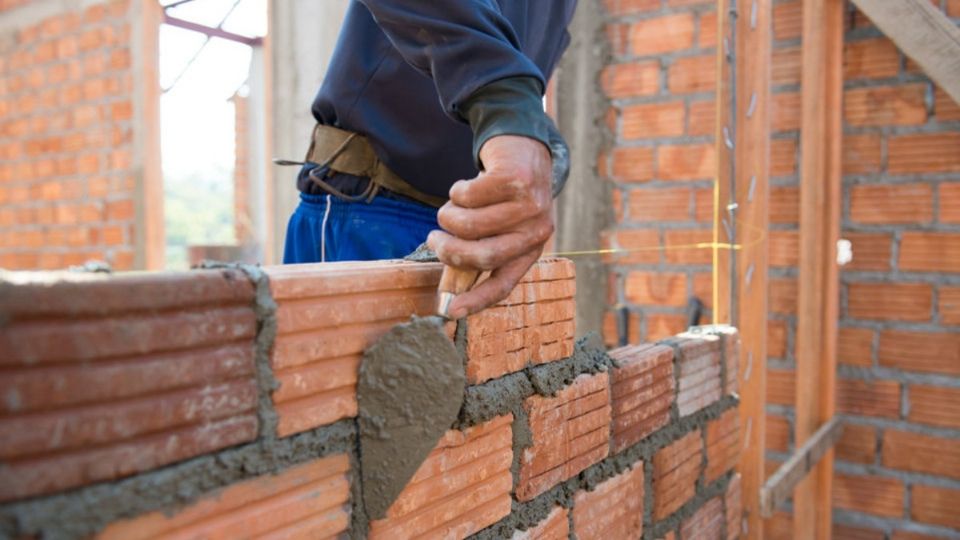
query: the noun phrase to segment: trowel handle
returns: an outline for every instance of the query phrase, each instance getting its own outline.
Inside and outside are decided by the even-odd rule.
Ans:
[[[444,265],[443,271],[438,289],[438,301],[437,314],[448,319],[448,312],[449,306],[453,299],[458,295],[468,291],[476,283],[481,271],[469,269],[465,269]]]

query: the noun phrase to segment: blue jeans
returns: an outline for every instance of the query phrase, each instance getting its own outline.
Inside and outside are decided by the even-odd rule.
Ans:
[[[400,201],[379,196],[369,203],[363,202],[347,202],[330,195],[311,195],[301,193],[301,202],[289,220],[285,244],[284,264],[300,263],[371,260],[401,258],[415,250],[426,238],[430,231],[439,228],[436,217],[437,209],[413,202]]]

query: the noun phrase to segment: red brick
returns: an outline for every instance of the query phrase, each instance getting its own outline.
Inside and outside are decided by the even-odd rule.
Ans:
[[[660,0],[604,0],[604,5],[610,15],[623,15],[654,10],[660,7]]]
[[[715,100],[711,99],[705,100],[690,101],[688,116],[688,134],[693,135],[714,135],[716,130],[716,105]]]
[[[862,233],[844,232],[841,237],[851,242],[853,258],[847,265],[843,266],[843,270],[874,270],[881,271],[890,269],[891,265],[893,238],[891,234],[883,233]]]
[[[579,491],[574,497],[573,520],[576,538],[586,540],[606,540],[612,538],[638,538],[642,536],[643,521],[644,481],[643,462],[637,462],[629,469],[601,483],[592,491]]]
[[[722,345],[719,336],[688,332],[679,335],[670,342],[676,347],[676,357],[678,384],[677,404],[680,416],[687,416],[719,400],[722,395],[721,366]]]
[[[630,43],[632,54],[640,56],[658,54],[690,48],[693,44],[694,30],[694,19],[692,13],[678,13],[678,14],[643,20],[632,25]]]
[[[795,406],[795,374],[792,370],[770,369],[767,372],[767,392],[766,399],[767,403],[790,406]]]
[[[609,98],[620,98],[655,95],[659,90],[660,84],[660,65],[658,61],[643,61],[631,63],[608,65],[601,74],[601,85]]]
[[[646,322],[646,334],[645,339],[649,341],[655,341],[673,336],[683,331],[687,326],[687,321],[685,315],[649,313],[643,315]]]
[[[708,265],[712,263],[712,251],[708,244],[713,242],[713,231],[706,229],[676,229],[666,231],[664,235],[665,255],[668,263],[682,265]]]
[[[718,18],[715,11],[709,12],[702,12],[699,17],[699,22],[698,26],[699,30],[698,43],[699,47],[705,49],[714,48],[717,44]]]
[[[960,498],[960,490],[916,484],[912,487],[911,498],[911,511],[910,516],[916,521],[949,527],[956,529],[960,528],[960,515],[957,511],[957,502]]]
[[[660,520],[670,515],[686,503],[694,495],[696,482],[701,469],[702,436],[700,430],[695,430],[658,451],[653,457],[653,476],[654,504],[653,515],[655,520]]]
[[[911,321],[920,322],[930,320],[932,309],[932,288],[929,284],[915,283],[871,283],[862,282],[848,284],[848,315],[856,319],[877,320]]]
[[[878,173],[882,168],[881,136],[874,134],[863,134],[861,135],[844,135],[842,153],[842,171],[843,175]]]
[[[649,272],[635,271],[627,275],[624,287],[624,293],[628,301],[633,304],[644,305],[657,305],[686,306],[687,298],[686,275],[679,273]]]
[[[621,147],[613,150],[612,155],[612,172],[614,180],[625,182],[639,182],[651,180],[654,176],[654,152],[652,148],[646,147]]]
[[[767,319],[767,353],[770,358],[785,358],[787,349],[786,339],[787,333],[786,322],[779,320]]]
[[[528,415],[534,445],[523,450],[516,494],[519,500],[526,501],[531,499],[606,457],[609,450],[609,429],[611,418],[609,380],[606,373],[594,375],[581,375],[554,397],[533,396],[525,400],[524,408]]]
[[[525,531],[516,531],[510,540],[567,540],[569,536],[569,521],[567,509],[559,506],[555,506],[548,516],[535,526]]]
[[[949,223],[956,224],[960,223],[960,182],[951,182],[949,183],[943,183],[940,185],[938,198],[940,206],[939,220],[943,223]]]
[[[899,517],[903,516],[904,485],[900,480],[874,476],[856,476],[844,474],[835,474],[833,484],[833,507],[886,517]]]
[[[630,230],[606,231],[604,235],[604,249],[616,249],[625,251],[608,255],[604,258],[609,262],[619,264],[632,264],[655,263],[660,261],[660,248],[659,231],[652,229],[632,229]]]
[[[347,532],[350,519],[350,488],[347,476],[349,458],[342,454],[313,461],[287,469],[276,475],[266,475],[238,483],[206,495],[198,501],[172,514],[157,512],[112,524],[96,537],[102,540],[152,538],[176,534],[188,537],[227,537],[256,536],[268,533],[282,537],[332,537]]]
[[[941,286],[939,292],[939,315],[943,324],[954,325],[960,324],[960,287]]]
[[[444,435],[387,512],[386,518],[370,522],[370,539],[410,538],[423,536],[464,538],[498,521],[510,513],[512,480],[510,469],[512,462],[512,415],[506,415],[463,431],[450,430]]]
[[[905,270],[936,272],[960,272],[960,234],[913,232],[907,231],[902,233],[898,265],[900,269]]]
[[[801,2],[798,0],[791,1],[776,4],[773,9],[773,18],[774,38],[777,40],[784,40],[801,36],[802,21],[801,14]]]
[[[879,365],[906,370],[953,375],[960,375],[960,335],[954,332],[921,332],[889,330],[880,332]]]
[[[867,528],[853,527],[834,523],[832,527],[832,539],[837,540],[885,540],[885,535],[882,530]]]
[[[932,221],[933,192],[930,184],[922,184],[876,185],[858,185],[851,188],[851,217],[854,221],[870,224],[906,223],[920,223]]]
[[[770,219],[771,223],[780,224],[799,224],[799,189],[795,187],[772,187],[770,193]]]
[[[799,233],[796,231],[784,230],[773,230],[769,232],[769,264],[773,267],[792,267],[799,265]]]
[[[951,428],[960,428],[960,389],[922,385],[910,385],[909,390],[910,403],[908,419],[912,422]]]
[[[774,278],[769,280],[769,308],[771,312],[789,315],[795,313],[797,308],[797,283],[796,279],[778,279]]]
[[[688,180],[709,179],[713,177],[716,159],[715,147],[711,144],[699,144],[695,145],[665,145],[658,148],[657,169],[657,178],[665,180]]]
[[[629,42],[629,37],[630,25],[625,23],[613,23],[605,25],[606,33],[612,50],[615,55],[623,55],[627,53]]]
[[[668,88],[671,93],[678,94],[714,91],[716,84],[716,59],[714,55],[704,55],[706,56],[686,57],[675,60],[668,68],[667,74],[668,80]]]
[[[742,505],[742,486],[741,475],[738,473],[731,478],[724,496],[725,518],[727,530],[727,540],[733,540],[741,537],[742,519],[743,510]]]
[[[900,68],[900,54],[896,47],[889,39],[884,37],[869,39],[846,43],[844,49],[844,78],[848,80],[866,78],[885,78],[897,76]]]
[[[792,47],[777,48],[773,50],[771,61],[771,83],[774,85],[784,85],[799,84],[801,79],[801,58],[799,46],[790,46]]]
[[[873,464],[876,456],[877,441],[875,428],[868,426],[845,423],[843,433],[836,446],[836,456],[839,460],[858,463]]]
[[[660,345],[639,345],[612,350],[609,355],[618,362],[619,367],[610,371],[611,389],[613,452],[618,453],[642,440],[669,422],[670,409],[674,401],[675,383],[673,371],[673,349]]]
[[[837,408],[840,412],[857,415],[891,418],[895,419],[900,417],[900,383],[895,381],[881,380],[871,380],[865,381],[853,379],[837,379]]]
[[[788,139],[773,139],[770,143],[770,176],[779,177],[794,175],[797,171],[798,153],[798,149],[796,141]],[[790,216],[795,216],[799,211],[799,199],[796,199],[796,208],[791,208],[786,214]],[[779,190],[791,190],[797,194],[797,188],[783,188],[775,187],[771,189],[771,197],[773,197],[773,192]],[[771,205],[771,220],[780,213]],[[793,217],[789,222],[794,223],[798,222],[797,218]],[[774,220],[774,222],[782,222],[780,221]]]
[[[837,359],[839,363],[851,365],[868,367],[872,365],[872,344],[874,337],[874,331],[869,329],[844,327],[838,329]]]
[[[890,137],[888,144],[888,171],[892,174],[953,172],[960,172],[960,133],[947,133],[916,134]]]
[[[688,188],[664,188],[654,189],[636,189],[630,191],[628,203],[630,221],[647,222],[688,221],[690,216],[692,190]]]
[[[738,409],[734,408],[728,410],[715,420],[708,422],[706,429],[706,439],[707,465],[705,471],[705,478],[708,483],[712,483],[736,466],[739,460],[741,447],[740,438],[740,421]]]
[[[960,120],[960,105],[956,102],[944,91],[937,86],[935,89],[934,103],[935,117],[941,121],[955,121]]]
[[[765,447],[769,450],[780,452],[788,452],[792,430],[789,420],[785,417],[768,414],[766,415],[765,434]]]
[[[798,92],[790,92],[786,93],[776,93],[771,96],[770,114],[771,119],[772,133],[778,133],[792,131],[796,131],[800,129],[800,96]]]
[[[718,539],[722,538],[725,516],[722,498],[714,497],[706,502],[692,515],[681,523],[681,540],[697,540]]]
[[[884,431],[882,463],[885,467],[914,472],[925,473],[941,477],[960,478],[960,445],[956,439],[950,439],[890,429]]]
[[[684,134],[685,108],[683,102],[677,101],[673,102],[634,105],[622,107],[622,119],[621,136],[626,139],[645,139],[678,136]]]

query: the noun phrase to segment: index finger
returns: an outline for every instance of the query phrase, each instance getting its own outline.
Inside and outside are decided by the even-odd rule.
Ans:
[[[449,306],[448,312],[453,319],[459,319],[478,312],[506,298],[512,291],[540,255],[540,250],[534,250],[518,257],[492,272],[489,277],[471,290],[456,297]]]

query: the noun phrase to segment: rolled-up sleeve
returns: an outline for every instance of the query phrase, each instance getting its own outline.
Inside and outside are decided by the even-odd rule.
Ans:
[[[541,95],[545,86],[544,76],[534,62],[523,54],[515,31],[507,19],[503,16],[494,0],[358,0],[367,7],[389,40],[408,63],[431,78],[434,82],[444,110],[453,118],[465,120],[461,105],[479,89],[498,80],[515,77],[531,77],[539,83]]]

